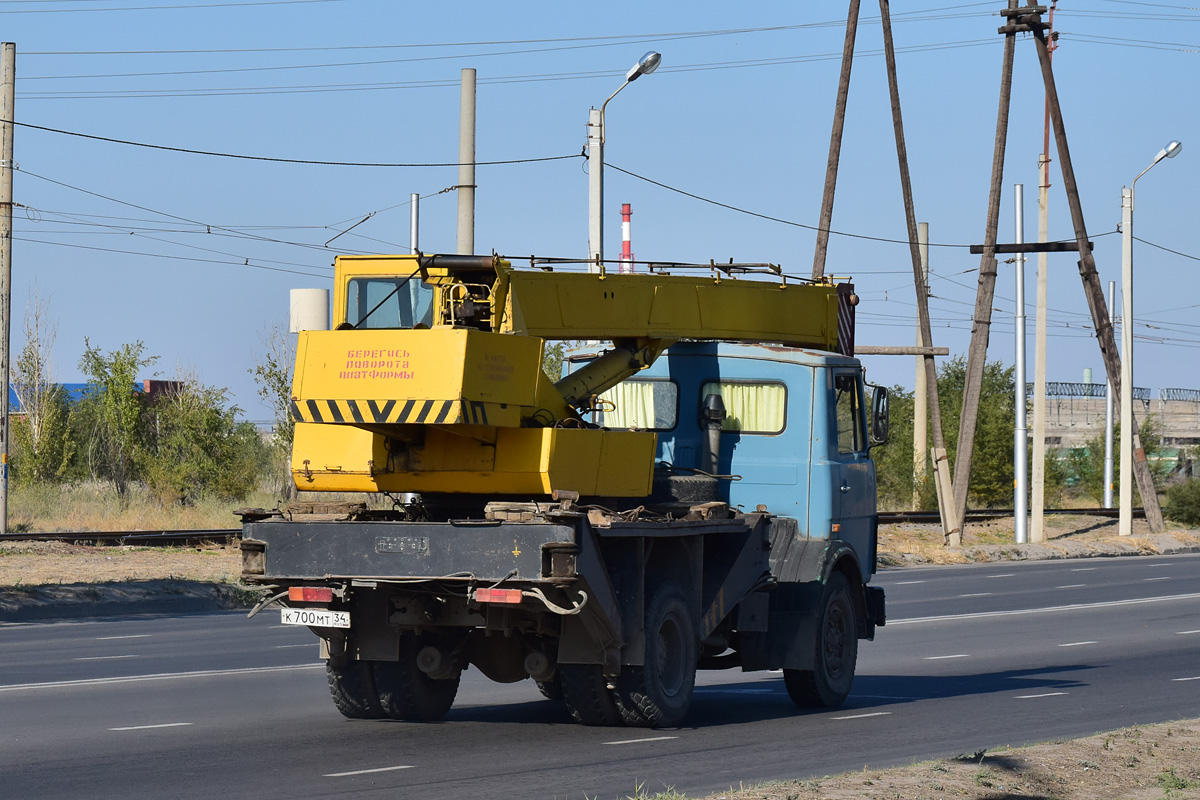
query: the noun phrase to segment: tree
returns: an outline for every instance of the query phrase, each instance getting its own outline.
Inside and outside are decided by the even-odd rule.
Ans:
[[[274,326],[262,339],[266,349],[250,372],[254,377],[259,395],[271,409],[274,417],[274,424],[269,442],[271,469],[269,470],[275,491],[290,499],[295,491],[290,472],[290,456],[294,433],[294,421],[291,416],[292,376],[296,354],[295,338],[279,326]]]
[[[240,408],[228,404],[227,390],[204,385],[193,375],[183,375],[169,384],[165,393],[146,401],[144,412],[147,436],[140,457],[140,471],[147,485],[161,501],[189,505],[203,496],[211,495],[223,500],[240,501],[255,487],[264,458],[264,446],[253,423],[236,420]]]
[[[889,441],[885,444],[873,446],[870,452],[876,466],[878,504],[884,509],[907,509],[911,507],[913,495],[913,461],[914,393],[898,385],[889,389],[890,419]]]
[[[13,468],[15,482],[19,485],[54,482],[62,478],[70,462],[73,449],[69,430],[69,405],[62,386],[52,381],[52,355],[57,328],[49,318],[47,306],[40,297],[35,283],[26,307],[24,319],[25,341],[12,374],[12,384],[22,412],[12,418]]]
[[[137,373],[157,362],[157,356],[143,356],[144,346],[140,340],[104,354],[85,338],[85,350],[80,361],[80,368],[89,380],[86,394],[81,404],[85,407],[83,415],[93,423],[93,435],[90,444],[94,458],[91,464],[95,473],[112,481],[119,496],[124,499],[131,483],[138,477],[138,467],[144,456],[144,431],[142,423],[143,406],[136,388]]]
[[[1066,468],[1070,480],[1075,486],[1098,504],[1104,501],[1104,464],[1105,442],[1103,435],[1098,435],[1087,440],[1082,448],[1074,448],[1068,454]],[[1148,414],[1139,429],[1142,444],[1150,469],[1155,486],[1163,487],[1173,466],[1162,458],[1163,448],[1158,421],[1154,414]],[[1113,496],[1119,496],[1120,487],[1119,464],[1119,453],[1114,452]],[[1134,491],[1134,503],[1141,505],[1141,495],[1135,484]],[[1120,426],[1118,422],[1114,427],[1114,440],[1119,442]]]

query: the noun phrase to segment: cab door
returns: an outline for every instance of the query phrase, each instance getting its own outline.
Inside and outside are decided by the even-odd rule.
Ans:
[[[833,381],[835,398],[832,423],[836,432],[832,438],[833,460],[836,464],[833,484],[834,536],[850,544],[858,556],[864,580],[874,571],[876,525],[876,483],[874,465],[869,456],[867,436],[863,380],[861,370],[856,368],[834,369]]]

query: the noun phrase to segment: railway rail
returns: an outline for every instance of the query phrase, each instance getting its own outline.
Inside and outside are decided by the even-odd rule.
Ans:
[[[0,546],[9,541],[51,541],[78,544],[156,546],[186,547],[212,543],[229,544],[236,541],[242,531],[238,528],[229,529],[107,531],[58,532],[46,533],[11,533],[0,536]],[[938,511],[896,511],[878,513],[879,523],[935,523],[939,521]],[[1117,509],[1083,508],[1079,509],[1045,509],[1046,515],[1072,515],[1116,518],[1119,513]],[[967,512],[966,522],[978,522],[1014,516],[1012,509],[992,509]],[[1133,513],[1135,518],[1144,518],[1144,511],[1136,507]]]

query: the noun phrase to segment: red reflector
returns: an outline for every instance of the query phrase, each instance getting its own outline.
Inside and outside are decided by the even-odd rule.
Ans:
[[[299,602],[331,602],[333,599],[333,590],[328,587],[290,587],[288,593],[289,600]]]
[[[519,604],[522,600],[522,594],[521,590],[515,589],[481,589],[476,589],[474,597],[477,602],[484,603],[488,602],[499,603]]]

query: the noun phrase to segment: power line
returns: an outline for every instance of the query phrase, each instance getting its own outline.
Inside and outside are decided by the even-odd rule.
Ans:
[[[327,274],[312,273],[251,263],[249,257],[241,262],[183,256],[159,254],[87,245],[40,240],[13,236],[14,240],[37,244],[65,247],[95,251],[141,256],[150,258],[238,266],[299,275],[310,277],[328,278]]]
[[[242,2],[233,2],[202,4],[189,4],[127,7],[87,8],[27,9],[0,10],[0,14],[34,14],[57,13],[89,13],[123,11],[167,10],[263,6],[288,5],[339,2],[346,0],[249,0]]]
[[[57,134],[137,147],[198,155],[247,160],[296,164],[327,166],[394,168],[451,167],[464,165],[459,162],[404,163],[346,162],[286,158],[226,153],[139,142],[58,129],[21,122],[0,120],[23,127]],[[518,159],[472,162],[477,166],[483,166],[554,161],[582,157],[578,154]]]

